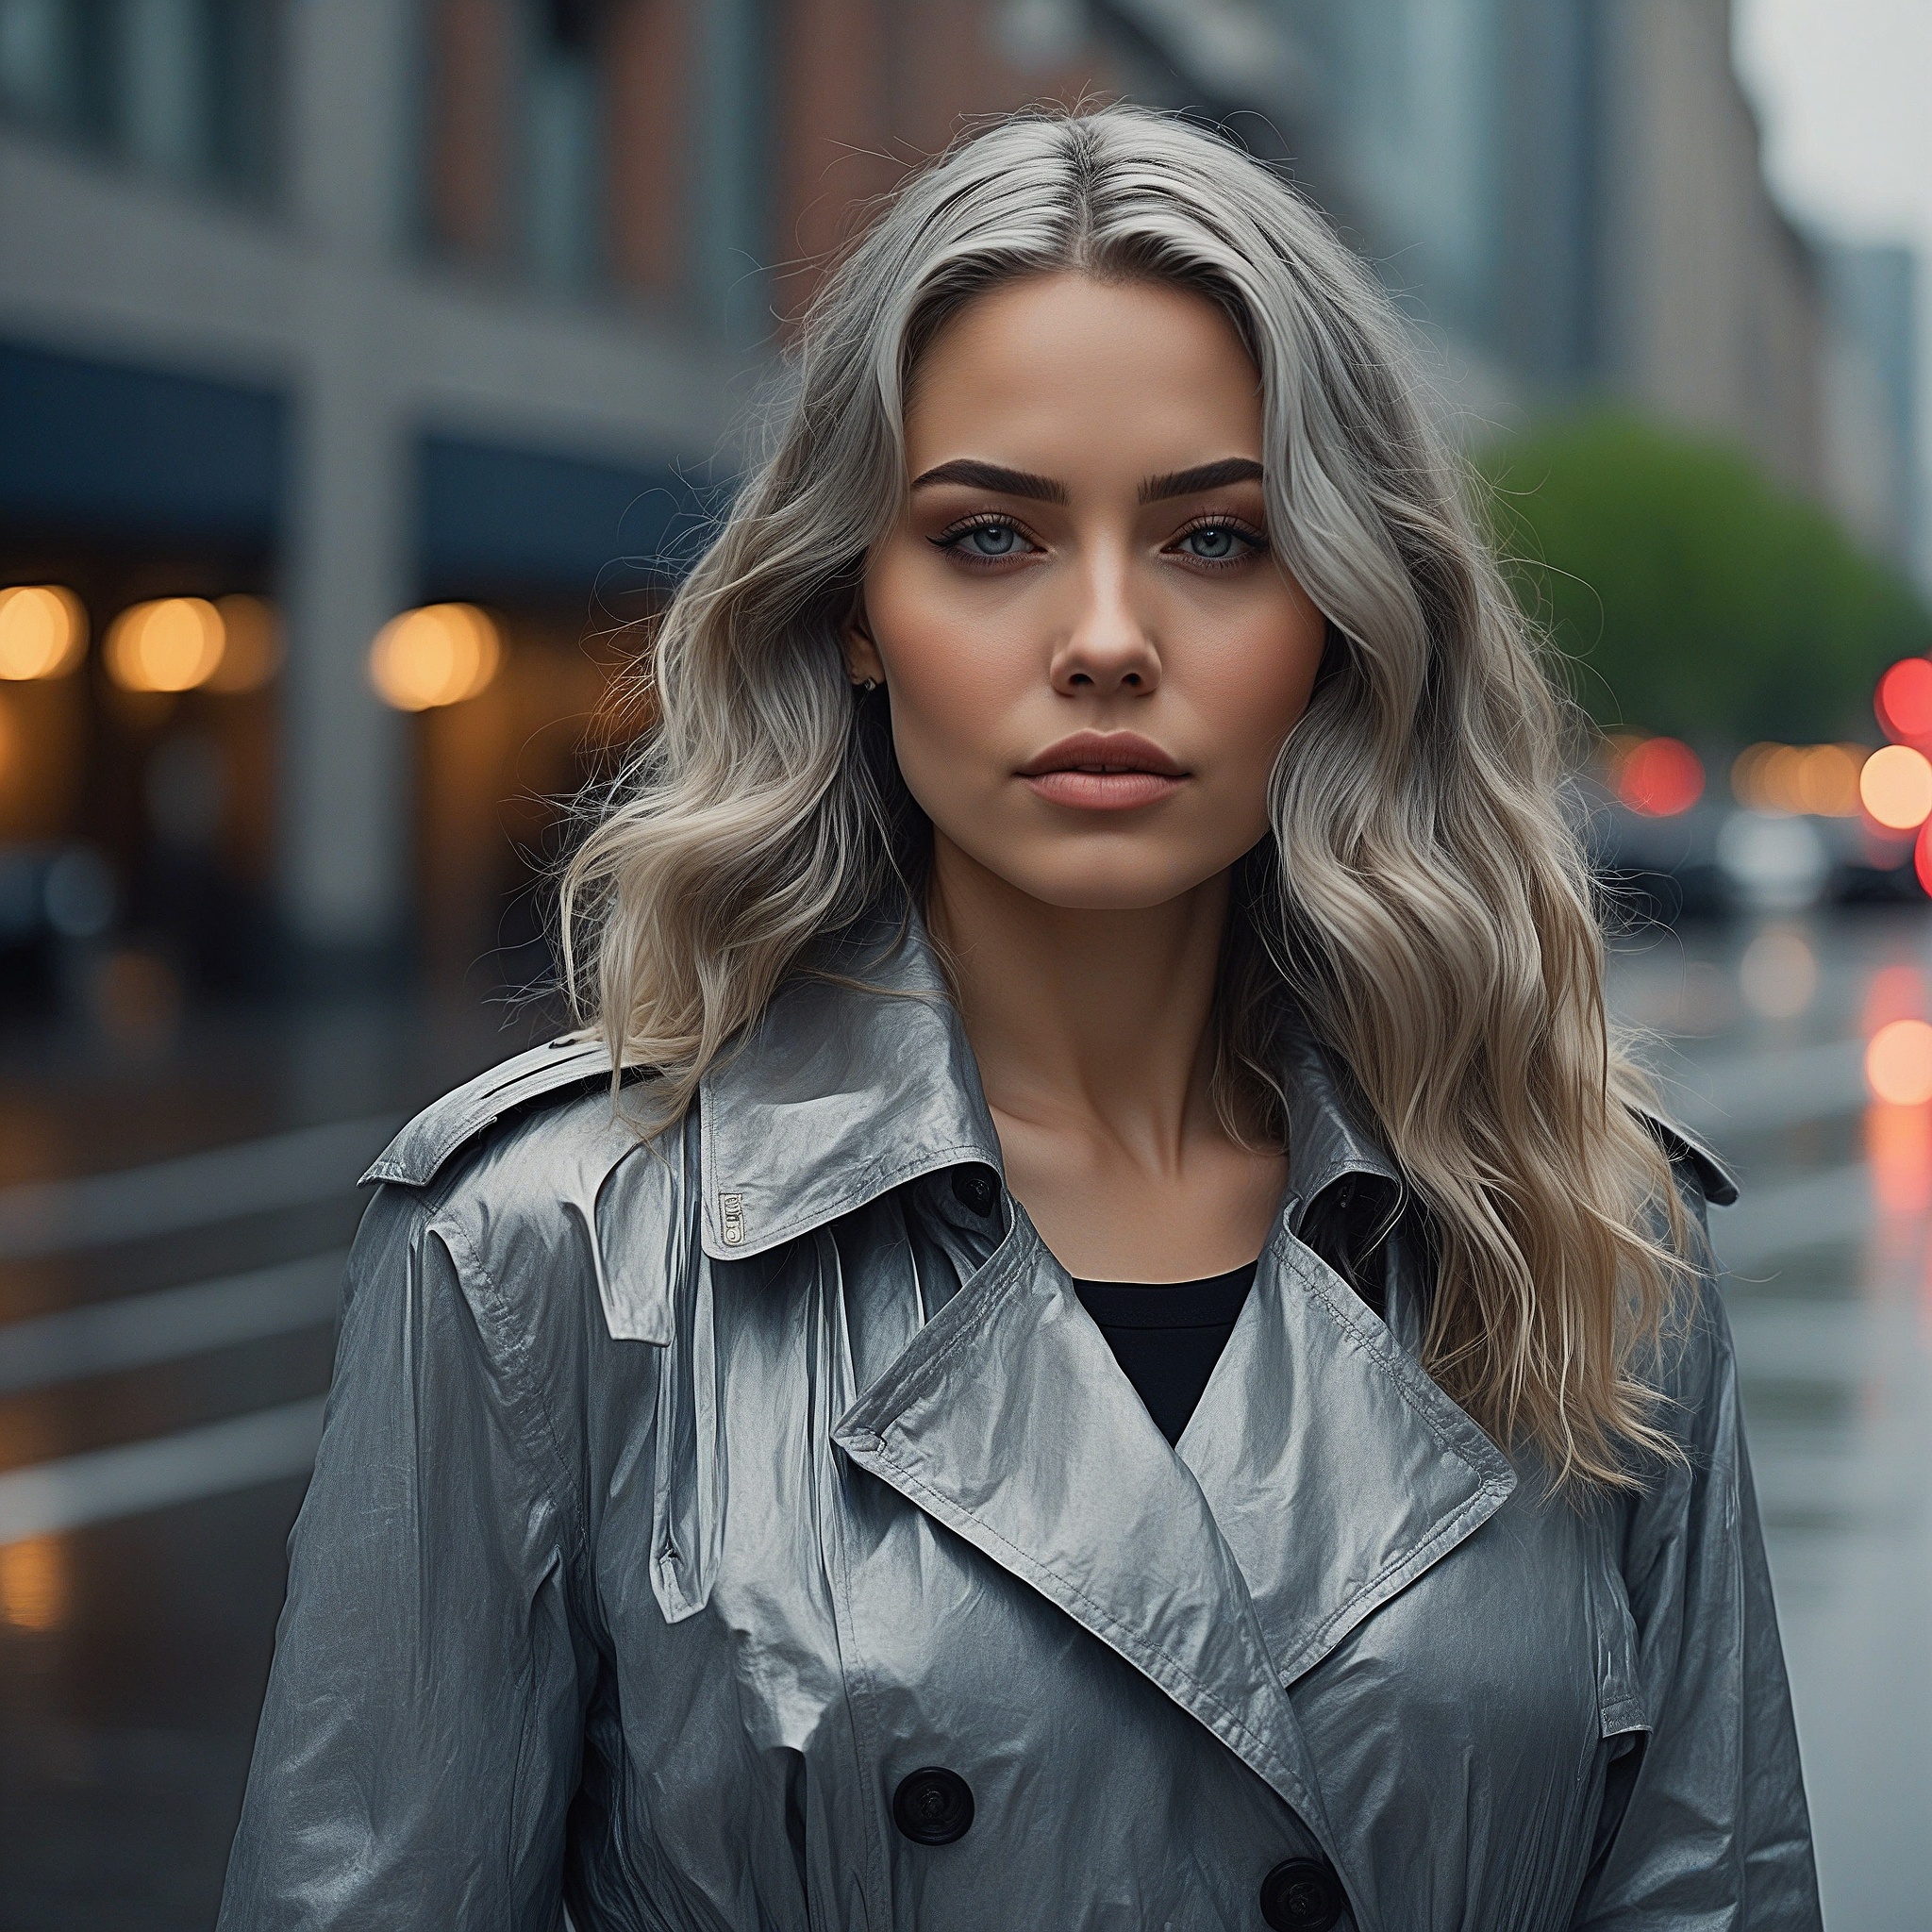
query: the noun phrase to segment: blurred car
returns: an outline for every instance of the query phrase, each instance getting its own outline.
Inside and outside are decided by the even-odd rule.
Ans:
[[[1615,919],[1641,924],[1755,911],[1795,910],[1816,903],[1866,904],[1923,901],[1926,895],[1914,869],[1912,837],[1887,837],[1863,820],[1749,810],[1708,796],[1680,812],[1663,815],[1636,811],[1593,779],[1578,779],[1576,789],[1583,806],[1586,842],[1594,874]]]

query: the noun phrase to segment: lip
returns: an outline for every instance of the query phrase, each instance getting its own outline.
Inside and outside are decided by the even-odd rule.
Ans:
[[[1138,808],[1174,795],[1191,774],[1160,746],[1137,734],[1084,731],[1054,743],[1020,769],[1018,774],[1038,795],[1052,803],[1085,810],[1121,810]]]

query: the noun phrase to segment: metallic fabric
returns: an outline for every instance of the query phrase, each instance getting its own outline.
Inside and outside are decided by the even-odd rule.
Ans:
[[[917,935],[874,971],[883,990],[801,976],[675,1129],[647,1143],[616,1107],[601,1050],[570,1042],[520,1057],[428,1110],[386,1152],[352,1259],[327,1429],[292,1544],[289,1598],[221,1921],[225,1932],[421,1926],[576,1932],[1262,1927],[1339,1880],[1343,1924],[1379,1932],[1815,1928],[1820,1919],[1797,1756],[1721,1301],[1704,1282],[1654,1365],[1686,1456],[1635,1497],[1577,1503],[1497,1449],[1416,1363],[1425,1280],[1402,1244],[1374,1296],[1356,1291],[1310,1243],[1339,1200],[1379,1217],[1396,1179],[1316,1047],[1293,1048],[1291,1182],[1244,1312],[1176,1451],[1162,1439],[998,1172],[1000,1151],[957,1019]],[[1732,1191],[1702,1151],[1674,1142],[1693,1208]]]

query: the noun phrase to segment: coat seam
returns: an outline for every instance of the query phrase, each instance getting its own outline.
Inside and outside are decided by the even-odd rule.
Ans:
[[[1478,1458],[1407,1386],[1406,1379],[1373,1345],[1371,1338],[1363,1335],[1339,1307],[1321,1275],[1291,1249],[1282,1249],[1277,1242],[1277,1257],[1319,1300],[1351,1349],[1367,1357],[1445,1452],[1453,1455],[1490,1488],[1513,1473],[1489,1438],[1458,1408],[1469,1429],[1481,1438],[1482,1446],[1504,1466],[1485,1471],[1482,1464],[1488,1457]]]
[[[1425,1538],[1391,1563],[1314,1627],[1280,1669],[1284,1686],[1315,1666],[1326,1653],[1326,1641],[1334,1631],[1337,1641],[1360,1618],[1352,1614],[1359,1610],[1363,1617],[1399,1591],[1403,1582],[1415,1580],[1431,1565],[1439,1546],[1448,1542],[1480,1506],[1497,1496],[1501,1485],[1491,1478],[1456,1511],[1439,1523]],[[1377,1592],[1393,1579],[1397,1587],[1378,1598]],[[1498,1500],[1507,1499],[1507,1491],[1503,1491]]]
[[[728,1258],[745,1258],[825,1226],[894,1186],[953,1163],[955,1157],[964,1154],[984,1159],[988,1152],[979,1142],[966,1142],[929,1149],[914,1158],[889,1169],[869,1166],[862,1178],[850,1185],[825,1208],[797,1216],[733,1253]],[[712,1152],[707,1180],[707,1197],[701,1208],[707,1232],[711,1228],[712,1196],[724,1183]],[[715,1146],[706,1129],[708,1151]]]

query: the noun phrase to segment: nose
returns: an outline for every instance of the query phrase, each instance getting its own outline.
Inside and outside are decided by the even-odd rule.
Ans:
[[[1055,690],[1064,696],[1079,693],[1146,695],[1158,688],[1161,673],[1159,651],[1146,614],[1138,608],[1130,559],[1110,547],[1095,552],[1076,576],[1078,603],[1066,632],[1054,652],[1050,675]]]

